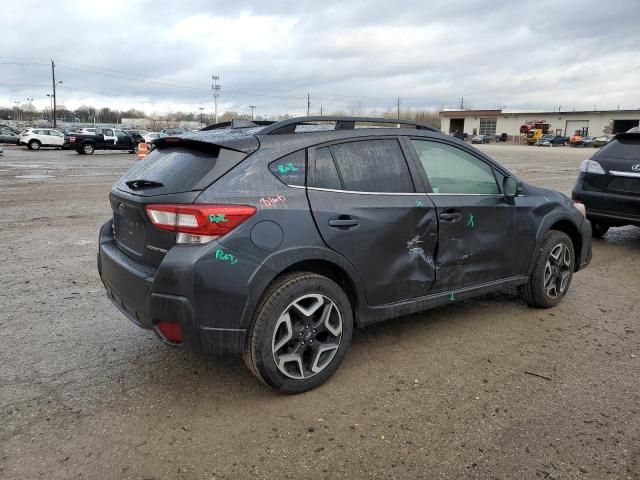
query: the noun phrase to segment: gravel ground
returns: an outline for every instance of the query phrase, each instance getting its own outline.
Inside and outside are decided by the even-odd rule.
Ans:
[[[91,157],[53,149],[34,152],[7,146],[0,162],[0,478],[17,479],[126,478],[158,479],[323,478],[428,478],[640,479],[640,333],[637,290],[640,267],[640,228],[612,229],[604,239],[595,241],[593,265],[575,275],[570,292],[560,305],[550,310],[529,309],[512,290],[398,319],[357,333],[343,366],[325,386],[294,398],[271,393],[250,376],[239,358],[198,355],[164,347],[151,332],[139,330],[108,302],[96,270],[97,231],[110,214],[107,196],[111,183],[135,161],[132,155],[99,152]],[[484,149],[525,180],[569,193],[580,163],[592,150],[564,148],[546,149],[512,145],[482,145]]]

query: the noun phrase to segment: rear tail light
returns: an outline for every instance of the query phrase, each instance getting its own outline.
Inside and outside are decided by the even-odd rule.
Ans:
[[[156,327],[161,334],[167,340],[174,343],[183,343],[183,338],[180,326],[178,323],[174,323],[165,321],[161,321],[156,324]]]
[[[157,204],[146,206],[146,211],[153,225],[161,229],[178,233],[176,240],[176,244],[202,244],[210,242],[225,235],[255,214],[256,210],[255,206],[237,205],[214,205],[210,204],[194,205],[170,204]]]
[[[587,159],[581,162],[580,169],[581,172],[597,174],[603,174],[607,173],[597,161]]]

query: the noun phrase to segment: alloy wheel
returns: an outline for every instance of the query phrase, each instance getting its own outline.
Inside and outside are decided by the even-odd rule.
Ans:
[[[563,295],[567,287],[571,274],[572,253],[565,243],[559,243],[552,248],[546,263],[544,271],[544,289],[548,297],[554,299]]]
[[[272,351],[274,361],[280,372],[290,378],[300,380],[309,378],[323,371],[331,362],[340,347],[343,332],[342,317],[336,303],[328,297],[320,294],[307,294],[296,299],[282,312],[275,326],[272,341]]]

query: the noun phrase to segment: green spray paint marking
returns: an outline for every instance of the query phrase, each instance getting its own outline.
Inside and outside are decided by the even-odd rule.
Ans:
[[[291,162],[290,162],[285,165],[279,164],[277,168],[279,173],[281,174],[285,174],[298,171],[298,168],[294,166]]]
[[[209,216],[209,220],[210,222],[218,224],[222,222],[226,222],[230,221],[225,217],[225,214],[210,214]]]
[[[449,299],[450,301],[454,301],[456,300],[455,295],[454,293],[451,293],[451,295]]]
[[[468,220],[466,225],[472,227],[472,229],[475,225],[474,217],[472,213],[470,212],[468,212]]]
[[[424,206],[422,201],[418,200],[416,202],[416,207],[422,207]]]
[[[225,252],[219,248],[218,248],[215,253],[215,258],[218,260],[228,261],[231,265],[237,264],[238,260],[234,255]]]

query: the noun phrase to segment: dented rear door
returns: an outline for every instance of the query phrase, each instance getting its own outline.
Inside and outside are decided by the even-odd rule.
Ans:
[[[415,185],[398,138],[344,142],[315,149],[309,153],[308,196],[313,216],[322,238],[328,246],[346,257],[357,269],[363,282],[366,297],[369,305],[381,305],[426,295],[431,291],[435,278],[434,254],[437,240],[436,208],[423,191],[421,184]]]

